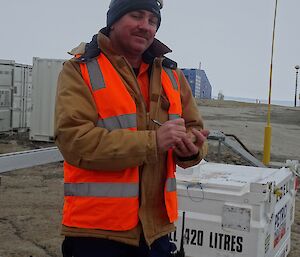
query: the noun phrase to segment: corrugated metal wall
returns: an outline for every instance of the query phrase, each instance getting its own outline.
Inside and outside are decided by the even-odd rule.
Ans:
[[[30,115],[32,106],[31,101],[31,93],[32,81],[31,77],[32,67],[31,65],[18,64],[13,61],[7,60],[0,60],[0,132],[4,132],[14,130],[28,129],[30,125]]]
[[[23,129],[27,130],[30,126],[30,117],[32,109],[32,65],[27,65],[15,64],[14,70],[13,94],[13,124],[12,122],[13,129],[19,129],[17,130]]]
[[[0,132],[10,131],[12,128],[12,94],[13,76],[13,72],[14,62],[12,61],[0,60]]]

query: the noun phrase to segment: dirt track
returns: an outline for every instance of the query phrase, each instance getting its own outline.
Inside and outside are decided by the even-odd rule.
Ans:
[[[62,238],[59,234],[60,230],[61,212],[63,201],[63,177],[61,164],[57,163],[2,174],[0,190],[0,257],[56,257],[61,256],[60,249]],[[208,129],[218,129],[227,133],[236,134],[250,150],[261,156],[262,143],[254,144],[263,138],[258,132],[263,130],[265,123],[263,117],[265,113],[265,106],[262,111],[261,106],[246,106],[234,103],[205,102],[201,108]],[[271,160],[280,161],[289,158],[300,159],[299,147],[300,137],[300,109],[276,107],[273,114],[274,129],[273,134],[273,143],[274,152]],[[292,231],[292,250],[289,257],[300,257],[300,194],[298,193],[296,201],[296,210],[295,221]],[[0,153],[32,148],[34,146],[15,139],[11,141],[0,141]],[[236,157],[232,157],[229,152],[225,152],[222,158],[228,162],[238,163],[241,161]],[[214,160],[216,156],[212,146],[208,159]],[[282,125],[284,128],[286,133],[279,134]],[[298,145],[297,150],[292,148]],[[289,143],[293,146],[285,146]],[[292,155],[287,151],[293,151]]]

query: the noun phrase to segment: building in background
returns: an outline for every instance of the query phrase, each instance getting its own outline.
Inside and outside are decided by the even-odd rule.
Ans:
[[[183,72],[186,78],[190,85],[194,97],[200,99],[211,99],[212,93],[212,87],[210,83],[204,70],[201,69],[201,67],[198,69],[182,69]]]

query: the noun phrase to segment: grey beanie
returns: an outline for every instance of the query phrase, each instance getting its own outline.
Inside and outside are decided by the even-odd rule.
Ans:
[[[159,28],[161,21],[161,17],[160,10],[163,6],[163,0],[111,0],[107,14],[107,27],[110,28],[112,24],[116,22],[118,20],[124,15],[129,12],[137,10],[145,10],[149,11],[153,13],[157,16],[158,20],[158,25],[157,29]]]

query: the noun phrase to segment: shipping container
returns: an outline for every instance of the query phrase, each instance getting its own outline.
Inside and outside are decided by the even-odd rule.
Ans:
[[[13,73],[14,61],[4,60],[0,60],[0,133],[2,132],[6,132],[12,130],[12,94],[13,86],[12,88],[13,82]]]
[[[16,64],[14,65],[13,88],[13,120],[12,125],[13,129],[19,131],[28,130],[30,126],[30,117],[32,110],[32,65]]]
[[[179,250],[183,233],[184,249],[187,257],[218,257],[222,256],[231,257],[286,257],[290,251],[291,243],[291,226],[294,220],[296,190],[295,185],[295,176],[288,168],[274,169],[210,163],[203,162],[195,167],[184,170],[178,167],[176,176],[177,180],[178,203],[180,214],[176,227],[176,231],[170,234],[170,238]]]
[[[49,142],[53,141],[54,131],[54,113],[56,92],[57,84],[57,80],[63,64],[65,60],[55,59],[46,59],[34,57],[33,59],[32,82],[32,111],[31,115],[30,136],[30,140],[37,141],[44,141]]]
[[[31,77],[32,67],[31,65],[19,64],[15,63],[15,61],[7,60],[0,60],[0,132],[4,132],[14,130],[20,131],[21,130],[27,130],[29,127],[31,108],[32,108],[31,101],[31,89],[32,81]]]

